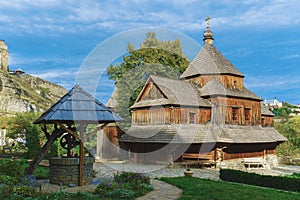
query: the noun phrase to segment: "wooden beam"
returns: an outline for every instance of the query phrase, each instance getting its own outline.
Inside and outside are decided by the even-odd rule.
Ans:
[[[33,174],[34,171],[36,167],[41,161],[44,158],[51,146],[57,138],[61,136],[65,131],[61,129],[55,129],[49,137],[47,141],[40,151],[36,158],[30,163],[29,167],[25,169],[25,175]]]
[[[76,138],[76,139],[81,140],[80,136],[79,136],[74,132],[66,127],[66,126],[59,122],[54,122],[57,124],[64,130]]]
[[[79,181],[78,185],[81,186],[83,186],[83,180],[84,164],[84,143],[83,145],[84,138],[83,131],[80,132],[80,136],[82,139],[80,141],[80,148],[79,163]]]

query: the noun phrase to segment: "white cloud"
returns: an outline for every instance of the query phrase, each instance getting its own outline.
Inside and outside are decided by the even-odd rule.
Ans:
[[[23,1],[17,0],[0,1],[0,12],[1,30],[5,27],[9,30],[16,32],[39,33],[49,34],[55,32],[73,32],[78,31],[101,30],[120,31],[132,28],[138,28],[148,26],[154,26],[172,28],[180,31],[185,30],[199,30],[200,27],[205,28],[204,20],[207,14],[212,16],[211,25],[215,27],[232,26],[257,26],[255,25],[270,27],[274,26],[300,24],[300,4],[295,0],[287,1],[280,0],[276,1],[263,1],[251,0],[239,2],[239,1],[232,2],[227,0],[202,2],[193,0],[184,1],[176,0],[167,2],[162,0],[150,1],[98,1],[94,0],[80,1],[75,1],[69,0],[65,1],[55,0],[27,0]]]
[[[246,87],[253,88],[270,88],[282,89],[299,88],[300,86],[300,80],[297,76],[295,77],[294,77],[289,74],[283,74],[279,76],[275,75],[264,76],[248,77],[245,79],[245,83]]]
[[[70,76],[75,77],[75,72],[71,71],[63,70],[56,70],[54,71],[50,71],[39,73],[30,74],[32,75],[40,78],[49,80],[50,79],[65,78],[63,77]]]

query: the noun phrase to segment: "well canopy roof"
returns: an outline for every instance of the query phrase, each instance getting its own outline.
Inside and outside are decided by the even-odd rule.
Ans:
[[[108,123],[122,120],[122,118],[115,113],[109,108],[104,105],[87,92],[80,87],[79,85],[75,85],[72,89],[50,108],[45,112],[34,122],[35,124],[48,123],[53,123],[58,122],[67,124],[72,123]]]

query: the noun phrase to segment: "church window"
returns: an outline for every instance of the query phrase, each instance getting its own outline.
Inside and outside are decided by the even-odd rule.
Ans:
[[[195,122],[195,113],[190,112],[189,115],[189,122],[190,124],[194,124]]]
[[[233,107],[232,110],[232,120],[234,121],[238,121],[238,116],[239,108],[235,107]]]
[[[248,122],[250,121],[250,109],[249,108],[245,108],[244,111],[245,121]]]

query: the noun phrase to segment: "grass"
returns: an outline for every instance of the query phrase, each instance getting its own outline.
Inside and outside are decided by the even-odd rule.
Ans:
[[[266,200],[264,199],[280,200],[284,199],[287,200],[292,199],[290,200],[300,199],[300,193],[290,192],[272,189],[253,186],[234,183],[225,182],[208,180],[191,177],[179,177],[175,178],[160,178],[160,180],[164,181],[177,187],[183,190],[180,200],[195,200],[200,199],[229,200],[237,199],[250,200]]]

